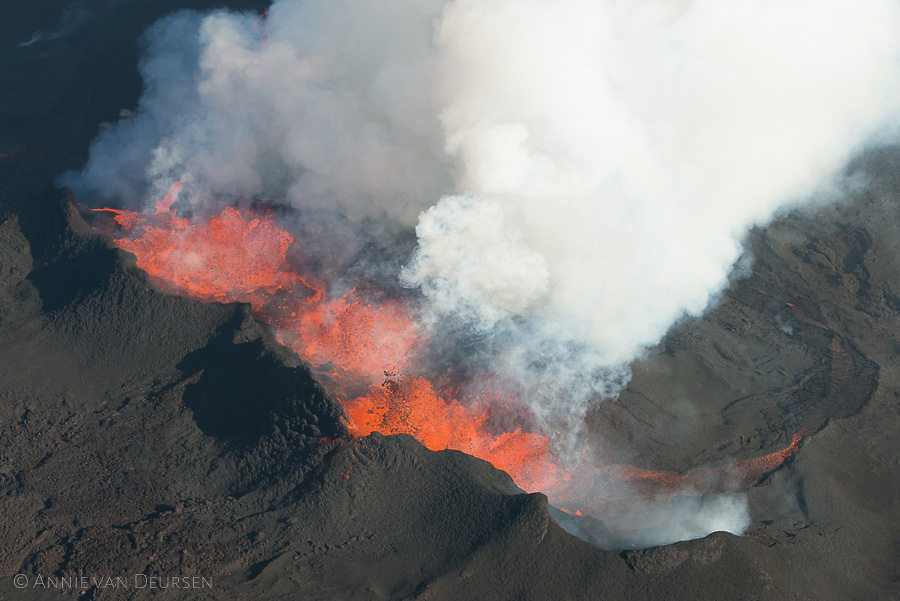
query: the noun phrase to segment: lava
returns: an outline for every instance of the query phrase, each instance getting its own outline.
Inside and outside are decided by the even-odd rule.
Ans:
[[[602,482],[612,479],[647,495],[674,493],[684,490],[709,492],[745,489],[756,483],[764,474],[778,467],[799,448],[803,435],[795,434],[788,448],[762,457],[739,461],[721,468],[696,468],[685,474],[647,470],[629,465],[564,467],[553,454],[548,434],[531,431],[517,418],[505,422],[518,424],[500,432],[493,417],[500,413],[512,415],[521,409],[513,394],[495,392],[490,378],[455,387],[428,379],[417,371],[416,360],[431,342],[418,325],[412,309],[400,301],[361,293],[358,288],[331,299],[324,284],[305,277],[289,258],[295,239],[268,211],[227,208],[210,218],[179,218],[173,209],[182,184],[178,181],[150,213],[108,209],[93,209],[98,218],[94,228],[111,236],[117,246],[136,255],[137,263],[161,290],[204,301],[248,303],[255,317],[274,326],[278,340],[296,352],[315,372],[345,408],[351,433],[361,436],[377,431],[386,434],[409,433],[431,450],[456,449],[480,458],[509,473],[518,486],[526,490],[546,492],[552,501],[577,515],[595,508]],[[839,339],[831,349],[840,349]]]
[[[444,398],[427,379],[420,377],[403,377],[397,373],[387,372],[383,383],[370,389],[369,394],[343,402],[354,432],[363,435],[376,431],[386,434],[408,433],[433,450],[452,449],[459,450],[488,461],[511,475],[519,486],[527,490],[543,489],[548,477],[562,469],[550,457],[550,439],[542,434],[523,431],[520,427],[510,432],[493,432],[488,424],[491,413],[501,405],[486,393],[464,403],[453,397]]]

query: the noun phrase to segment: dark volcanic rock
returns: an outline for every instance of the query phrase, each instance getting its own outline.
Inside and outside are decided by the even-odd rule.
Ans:
[[[61,593],[40,589],[16,590],[12,575],[128,577],[131,589],[65,590],[66,598],[123,599],[178,595],[172,590],[135,589],[134,575],[206,577],[214,587],[185,594],[193,599],[636,599],[757,599],[874,600],[900,598],[900,374],[896,357],[900,351],[900,150],[870,152],[855,168],[869,175],[865,189],[836,209],[792,214],[750,236],[753,271],[735,283],[704,318],[684,321],[634,367],[635,377],[620,399],[597,406],[591,416],[600,460],[681,472],[759,456],[784,447],[798,429],[813,431],[793,458],[749,491],[753,525],[745,538],[718,533],[701,540],[643,550],[605,551],[566,533],[554,520],[601,540],[609,536],[604,524],[560,513],[541,494],[519,495],[508,476],[458,451],[430,452],[408,436],[348,438],[338,405],[323,395],[305,368],[239,305],[205,304],[156,292],[131,255],[118,251],[84,224],[67,194],[50,188],[50,178],[79,163],[98,124],[135,105],[138,91],[136,37],[153,19],[181,7],[209,8],[214,2],[91,0],[69,3],[41,0],[3,6],[0,58],[0,184],[0,599],[58,598]],[[42,44],[19,47],[34,31],[57,32],[68,31]],[[235,0],[231,6],[260,10],[265,2]]]
[[[204,576],[214,583],[195,598],[428,599],[871,599],[894,592],[898,525],[896,461],[897,386],[890,359],[894,343],[858,328],[881,306],[850,296],[867,318],[836,310],[846,296],[816,296],[816,282],[799,278],[790,292],[806,299],[803,309],[785,311],[775,296],[779,272],[757,275],[785,254],[760,231],[754,275],[729,292],[718,308],[690,328],[690,339],[678,328],[645,363],[621,402],[599,408],[626,424],[628,415],[647,416],[608,431],[647,437],[645,462],[652,463],[654,444],[673,444],[666,467],[683,470],[704,462],[756,455],[778,446],[798,425],[815,422],[817,431],[793,461],[750,492],[756,520],[749,538],[718,533],[705,539],[641,551],[604,551],[561,530],[543,494],[518,494],[510,478],[484,462],[454,451],[430,452],[409,436],[349,438],[340,422],[340,408],[321,393],[306,369],[239,305],[205,304],[156,292],[130,257],[85,226],[67,194],[22,179],[31,158],[4,158],[0,242],[0,362],[0,438],[0,594],[37,599],[47,591],[15,591],[11,575]],[[661,422],[636,397],[663,412],[679,405],[650,386],[667,372],[672,395],[691,393],[694,379],[721,383],[696,397],[698,412],[681,426],[707,433],[675,445],[656,429]],[[93,587],[90,598],[145,598],[149,589],[105,590]],[[752,320],[740,337],[725,334],[738,313]],[[817,222],[799,216],[771,227],[814,227]],[[773,369],[780,369],[783,386],[763,385]],[[767,345],[781,369],[759,360]],[[867,252],[885,242],[875,229]],[[839,326],[843,353],[835,353],[833,341]],[[887,299],[879,319],[894,319]],[[890,284],[874,280],[871,290]]]

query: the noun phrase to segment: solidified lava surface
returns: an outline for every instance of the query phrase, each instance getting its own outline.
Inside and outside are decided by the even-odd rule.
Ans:
[[[755,520],[748,537],[724,535],[642,551],[604,551],[564,532],[555,520],[596,535],[603,527],[553,510],[541,494],[515,494],[510,478],[485,463],[455,451],[430,452],[408,435],[349,437],[340,422],[341,409],[243,305],[203,303],[157,292],[129,257],[89,230],[67,195],[44,187],[31,153],[17,150],[3,158],[3,353],[3,511],[2,556],[3,573],[138,571],[209,573],[217,580],[216,598],[305,595],[327,598],[409,597],[426,588],[437,598],[486,598],[525,594],[537,599],[562,590],[579,599],[600,593],[621,598],[645,598],[684,589],[694,598],[721,598],[722,590],[774,599],[811,590],[822,598],[861,598],[857,592],[888,590],[895,515],[880,495],[897,485],[890,469],[896,405],[892,372],[879,368],[894,350],[882,340],[895,311],[841,287],[826,298],[815,296],[816,266],[806,266],[805,306],[777,296],[779,261],[794,262],[804,249],[771,241],[786,228],[818,228],[817,223],[797,215],[756,234],[758,270],[701,322],[675,329],[640,370],[620,402],[599,405],[593,425],[618,447],[617,463],[626,464],[630,437],[645,437],[645,467],[689,478],[698,462],[724,465],[791,447],[791,433],[806,430],[807,440],[788,466],[769,474],[749,491]],[[709,405],[669,432],[649,424],[652,410],[688,411],[648,386],[663,380],[670,395],[688,394],[698,381],[727,401]],[[817,584],[833,562],[847,561],[846,549],[857,549],[859,575],[824,590]],[[882,294],[891,285],[875,269],[882,256],[876,251],[866,277]],[[841,252],[841,225],[817,236]],[[854,541],[864,536],[868,546],[885,549],[881,561]],[[702,433],[675,446],[672,441],[690,427]],[[826,565],[797,578],[794,565]],[[785,385],[765,388],[758,381],[780,379]],[[745,323],[744,346],[733,343]]]
[[[409,435],[352,437],[344,425],[342,408],[296,356],[286,350],[244,304],[202,302],[162,293],[128,255],[84,224],[69,193],[52,188],[54,175],[81,162],[97,122],[111,120],[138,95],[133,39],[150,21],[175,7],[163,2],[128,8],[110,2],[86,41],[59,40],[42,52],[22,52],[10,43],[0,51],[0,97],[0,575],[0,596],[11,599],[56,598],[53,592],[14,589],[12,575],[197,575],[212,579],[213,590],[197,591],[197,599],[772,599],[891,599],[900,595],[900,476],[900,375],[895,368],[900,347],[900,286],[897,282],[900,150],[888,148],[868,153],[853,167],[869,174],[867,187],[830,211],[789,215],[749,236],[754,264],[703,318],[683,322],[634,367],[634,378],[618,400],[597,405],[590,414],[598,465],[620,465],[715,484],[714,469],[792,450],[790,461],[748,483],[752,525],[744,538],[718,533],[703,539],[637,551],[603,550],[563,531],[559,523],[595,540],[606,532],[604,524],[554,510],[542,494],[521,494],[506,473],[459,451],[432,452]],[[148,591],[103,591],[94,587],[87,599],[146,599]],[[28,31],[42,28],[12,8],[6,23]],[[612,500],[607,515],[623,512]]]

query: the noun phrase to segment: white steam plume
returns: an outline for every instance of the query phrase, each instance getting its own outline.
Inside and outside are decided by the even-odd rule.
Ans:
[[[861,146],[894,123],[900,104],[900,7],[898,0],[388,0],[276,0],[264,22],[249,14],[180,12],[165,19],[148,31],[141,70],[147,87],[136,112],[98,135],[85,170],[64,179],[84,197],[148,203],[161,197],[175,179],[185,180],[184,201],[198,203],[213,192],[281,200],[317,215],[307,243],[357,248],[357,232],[388,232],[417,224],[418,246],[407,265],[393,264],[394,277],[424,293],[430,324],[463,323],[482,332],[504,330],[494,349],[497,368],[534,388],[538,418],[572,432],[591,392],[615,392],[633,359],[684,315],[701,313],[727,281],[748,228],[771,219],[777,210],[805,201],[832,178]]]
[[[135,115],[104,130],[93,143],[87,168],[68,179],[73,186],[102,200],[149,202],[164,195],[171,182],[184,178],[186,194],[193,190],[195,199],[204,197],[198,190],[287,200],[299,206],[336,210],[354,219],[386,217],[413,224],[419,212],[452,187],[433,104],[431,23],[439,14],[439,3],[397,2],[382,7],[356,0],[337,0],[329,3],[277,2],[264,22],[257,15],[222,12],[204,15],[186,10],[169,16],[154,25],[143,38],[147,49],[139,67],[146,86]]]
[[[900,35],[900,4],[892,0],[762,2],[758,0],[677,2],[650,0],[623,2],[508,0],[458,0],[445,8],[437,37],[445,148],[462,166],[457,188],[470,194],[464,201],[449,196],[423,214],[419,224],[420,247],[404,275],[446,306],[462,301],[491,318],[498,306],[554,325],[558,336],[590,341],[608,365],[628,361],[646,345],[654,344],[681,315],[701,313],[741,253],[740,239],[751,226],[769,219],[780,206],[803,200],[839,169],[862,143],[900,109]],[[504,232],[485,241],[485,232]],[[502,267],[490,259],[503,256]]]
[[[81,191],[108,198],[159,198],[176,178],[201,189],[279,199],[348,216],[413,224],[419,212],[419,249],[402,275],[409,285],[420,286],[441,312],[461,309],[483,327],[513,312],[545,325],[547,336],[589,343],[602,365],[625,364],[683,315],[703,312],[741,252],[741,235],[788,203],[803,201],[899,109],[900,5],[895,0],[683,1],[393,0],[389,1],[275,2],[264,26],[255,15],[179,13],[156,25],[147,37],[148,52],[141,66],[147,88],[136,115],[105,130],[95,141],[87,168],[68,182]]]

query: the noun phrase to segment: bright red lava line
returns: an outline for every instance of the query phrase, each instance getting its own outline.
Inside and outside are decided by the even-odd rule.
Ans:
[[[600,479],[615,479],[647,495],[672,494],[682,490],[706,492],[744,490],[778,467],[799,448],[803,435],[795,433],[790,445],[781,451],[717,468],[696,468],[685,474],[647,470],[629,465],[563,467],[551,452],[549,437],[541,432],[527,432],[520,428],[500,433],[489,425],[490,415],[520,407],[513,394],[494,390],[486,377],[479,393],[460,398],[458,393],[441,393],[441,386],[415,373],[415,360],[430,342],[400,300],[373,300],[355,290],[336,298],[329,298],[324,284],[301,276],[288,259],[288,250],[296,241],[269,213],[226,208],[214,217],[192,220],[178,217],[173,209],[182,183],[177,182],[151,213],[106,209],[93,209],[100,218],[94,228],[111,236],[117,246],[136,255],[137,263],[161,290],[204,301],[249,303],[254,316],[274,327],[278,340],[292,349],[309,365],[346,410],[351,433],[360,437],[376,431],[386,434],[408,433],[432,450],[456,449],[486,460],[509,474],[521,489],[546,493],[552,502],[579,515],[585,492]],[[466,389],[478,389],[478,383],[469,382]]]

